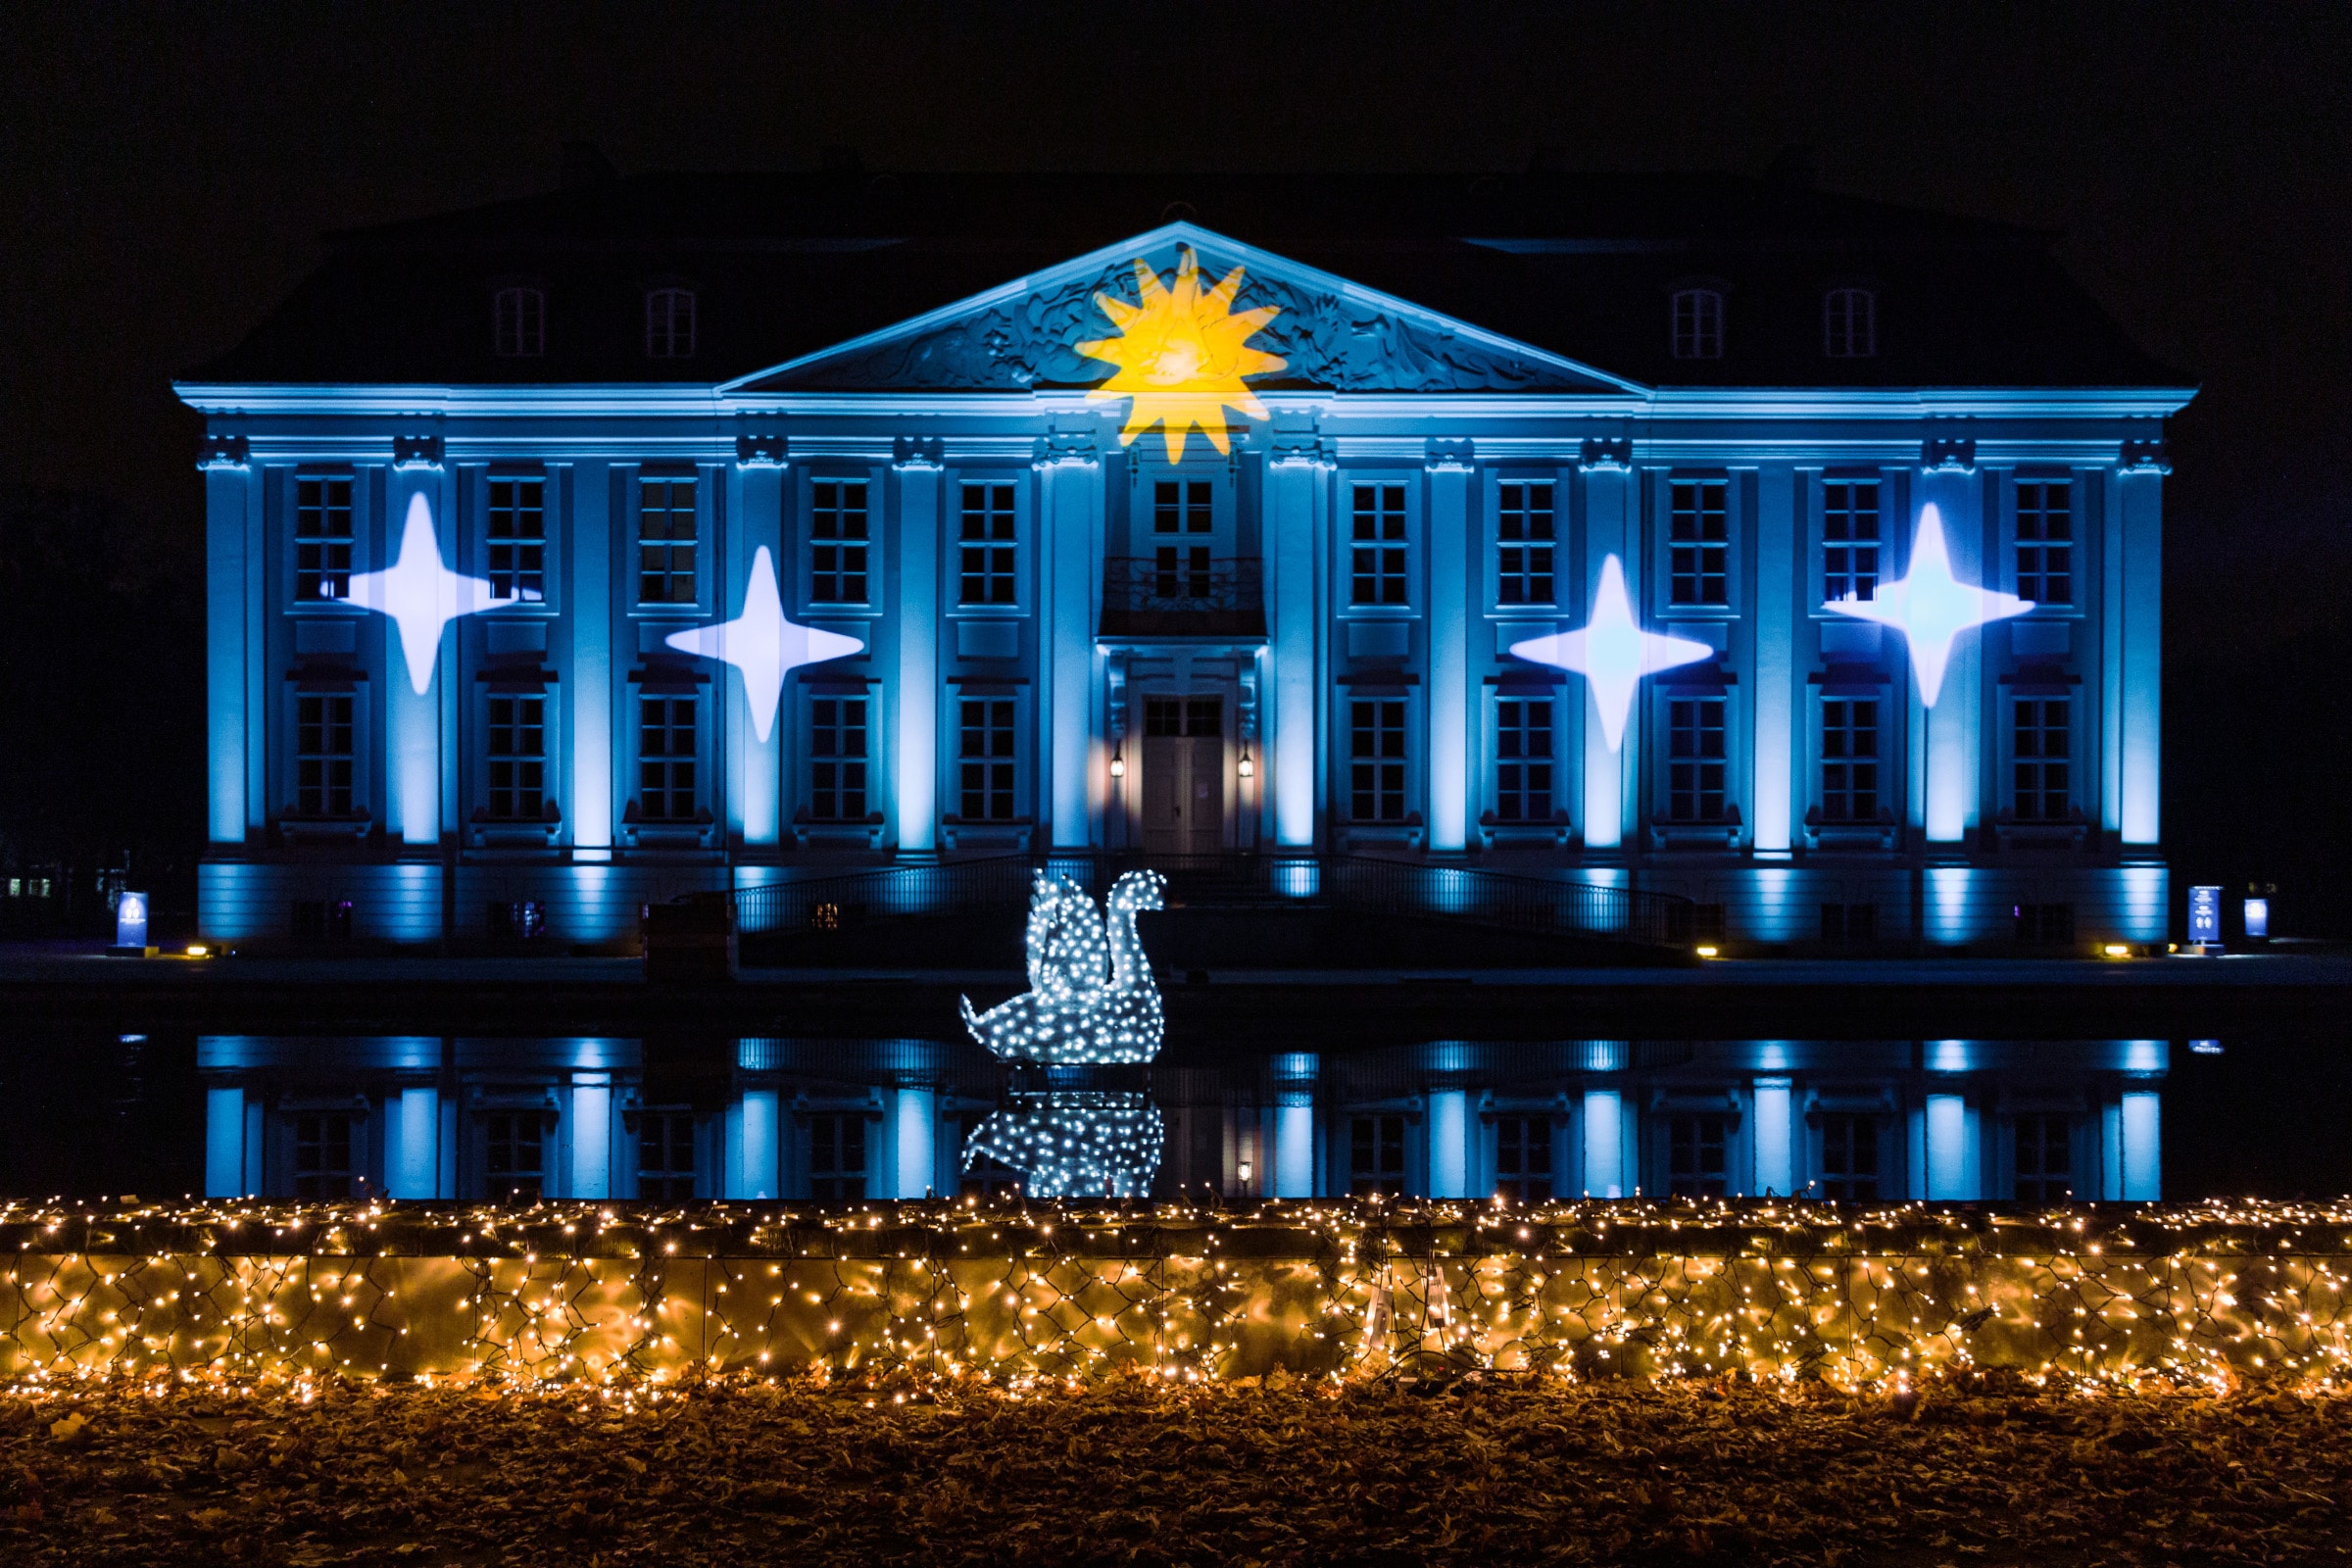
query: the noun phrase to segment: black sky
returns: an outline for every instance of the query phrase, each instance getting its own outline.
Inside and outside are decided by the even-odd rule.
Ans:
[[[1591,169],[1760,169],[1784,143],[1810,144],[1826,187],[2058,229],[2065,262],[2144,346],[2201,379],[2205,391],[2177,425],[2168,506],[2168,834],[2186,871],[2289,876],[2352,892],[2352,858],[2334,787],[2352,763],[2342,711],[2344,585],[2352,580],[2352,10],[2339,6],[1616,6],[1093,4],[1076,5],[0,6],[0,478],[112,495],[170,539],[190,540],[201,510],[191,419],[170,398],[170,376],[231,344],[316,262],[319,232],[518,195],[554,184],[562,139],[594,139],[622,170],[808,167],[827,144],[858,147],[870,167],[913,169],[1518,169],[1538,147]],[[2298,718],[2325,731],[2316,744],[2273,732]]]

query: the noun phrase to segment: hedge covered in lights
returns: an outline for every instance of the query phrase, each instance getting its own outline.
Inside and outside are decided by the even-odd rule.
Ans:
[[[1182,1206],[774,1205],[298,1206],[258,1203],[86,1208],[0,1205],[0,1379],[186,1374],[663,1381],[707,1374],[930,1375],[1018,1382],[1138,1372],[1188,1381],[1290,1372],[1340,1377],[1483,1367],[1569,1376],[1812,1376],[1850,1387],[1961,1368],[2230,1386],[2247,1380],[2340,1385],[2352,1372],[2352,1203],[1990,1210],[1911,1204],[1879,1208],[1734,1200],[1697,1204],[1620,1201],[1512,1207],[1467,1203],[1271,1202],[1243,1211]]]

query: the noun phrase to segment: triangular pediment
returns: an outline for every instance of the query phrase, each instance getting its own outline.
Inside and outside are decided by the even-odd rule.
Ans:
[[[1246,375],[1250,389],[1258,392],[1636,394],[1642,390],[1630,381],[1188,222],[1176,221],[883,329],[742,378],[720,389],[729,393],[838,392],[1021,392],[1096,389],[1118,368],[1079,349],[1120,333],[1098,295],[1132,308],[1142,296],[1139,262],[1162,281],[1176,278],[1188,251],[1194,254],[1204,292],[1240,268],[1243,277],[1230,303],[1232,314],[1272,311],[1248,338],[1248,348],[1280,359],[1281,368]]]

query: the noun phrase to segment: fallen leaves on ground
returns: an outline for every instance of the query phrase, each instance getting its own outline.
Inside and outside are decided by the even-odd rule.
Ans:
[[[2352,1398],[2049,1392],[2012,1383],[1939,1386],[1898,1399],[1841,1394],[1821,1384],[1580,1384],[1482,1375],[1437,1381],[1166,1389],[1120,1378],[1078,1392],[716,1383],[683,1391],[469,1389],[325,1383],[312,1390],[98,1386],[0,1395],[0,1560],[13,1564],[562,1564],[569,1568],[793,1560],[887,1563],[1733,1563],[1879,1564],[2308,1563],[2352,1558]]]

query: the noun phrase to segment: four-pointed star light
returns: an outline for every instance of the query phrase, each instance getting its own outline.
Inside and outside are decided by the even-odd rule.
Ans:
[[[1938,510],[1931,503],[1922,510],[1907,575],[1900,581],[1881,584],[1867,602],[1853,595],[1826,603],[1825,610],[1892,628],[1904,634],[1926,708],[1935,707],[1955,637],[1972,627],[2027,613],[2034,603],[2003,592],[1963,584],[1954,577]]]
[[[794,667],[860,653],[866,645],[859,638],[789,622],[783,613],[777,578],[769,550],[763,545],[757,549],[741,612],[734,620],[669,634],[665,642],[672,648],[733,664],[741,673],[757,738],[765,743],[773,725],[786,673]]]
[[[442,629],[450,620],[514,601],[493,598],[488,580],[452,571],[442,565],[430,506],[421,492],[410,498],[397,562],[388,569],[355,574],[348,580],[347,601],[389,616],[396,622],[413,688],[419,697],[430,691]]]
[[[1604,558],[1600,582],[1588,623],[1582,629],[1525,640],[1509,647],[1514,657],[1585,674],[1592,690],[1609,752],[1619,752],[1636,686],[1642,675],[1694,662],[1712,656],[1715,650],[1707,644],[1642,630],[1634,617],[1620,559],[1612,553]]]

